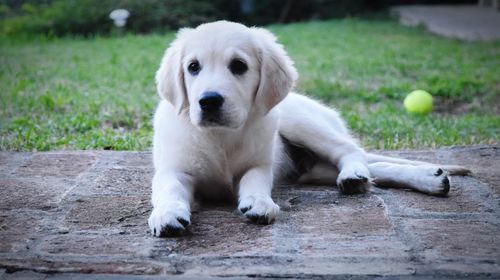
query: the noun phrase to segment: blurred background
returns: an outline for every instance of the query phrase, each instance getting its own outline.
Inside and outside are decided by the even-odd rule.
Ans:
[[[0,0],[0,150],[17,151],[35,151],[89,149],[122,150],[148,150],[151,146],[152,129],[151,118],[159,99],[154,82],[154,75],[165,50],[173,39],[177,28],[223,19],[266,27],[275,34],[295,63],[300,75],[296,90],[337,108],[361,144],[368,149],[412,149],[475,144],[497,145],[500,139],[500,41],[496,39],[486,41],[474,39],[479,34],[499,36],[500,14],[492,5],[496,0],[472,1],[314,0],[115,0]],[[434,97],[434,107],[431,113],[424,115],[409,114],[404,108],[403,101],[408,94],[417,89],[428,91]],[[130,14],[124,27],[115,26],[109,15],[114,9],[126,9]],[[464,30],[474,38],[456,37],[448,38],[439,33],[462,34]],[[429,32],[429,22],[440,24],[437,34]],[[395,4],[399,6],[400,18],[393,13]],[[400,25],[402,17],[414,27]],[[478,2],[489,2],[489,6],[481,6]]]
[[[30,34],[41,34],[57,36],[72,34],[85,36],[101,34],[110,34],[113,29],[113,25],[109,18],[109,13],[113,10],[118,8],[127,9],[130,13],[125,30],[136,33],[144,33],[171,30],[186,26],[195,26],[204,22],[222,19],[240,22],[249,25],[265,25],[273,23],[285,23],[309,20],[316,20],[365,15],[378,12],[383,12],[393,5],[418,4],[455,4],[474,3],[478,1],[456,0],[443,0],[439,1],[423,0],[285,0],[148,0],[141,1],[133,0],[0,0],[0,15],[2,32],[9,35]]]

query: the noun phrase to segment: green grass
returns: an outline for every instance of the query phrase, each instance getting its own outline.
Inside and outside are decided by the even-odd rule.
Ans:
[[[389,20],[372,21],[356,19],[285,25],[269,27],[280,39],[295,62],[301,76],[297,89],[338,108],[361,143],[368,148],[386,149],[415,148],[484,143],[497,144],[500,140],[500,43],[470,43],[436,37],[422,30],[402,27]],[[127,36],[118,38],[73,39],[17,41],[1,40],[0,49],[0,150],[30,151],[34,150],[81,149],[146,150],[150,148],[152,134],[151,117],[158,99],[152,78],[165,48],[174,35]],[[435,112],[425,117],[409,115],[403,110],[402,101],[407,93],[416,88],[427,90],[435,96]]]

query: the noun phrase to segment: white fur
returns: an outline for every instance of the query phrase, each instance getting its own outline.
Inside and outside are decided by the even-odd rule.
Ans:
[[[293,163],[285,151],[287,146],[283,138],[310,151],[318,156],[317,162],[296,181],[302,183],[322,183],[337,184],[345,192],[365,192],[372,182],[394,187],[406,187],[432,194],[445,194],[448,190],[444,183],[445,174],[432,164],[378,156],[367,153],[356,144],[337,112],[307,97],[290,92],[298,76],[292,62],[274,36],[267,29],[249,28],[239,24],[221,21],[202,25],[194,29],[182,29],[166,52],[156,76],[158,92],[162,98],[154,118],[153,158],[156,172],[153,179],[152,194],[153,211],[149,219],[150,231],[156,236],[169,235],[184,229],[190,221],[190,210],[195,192],[214,198],[233,193],[237,196],[239,203],[238,207],[250,219],[258,223],[270,223],[278,216],[279,208],[271,198],[271,187],[293,168]],[[202,94],[208,91],[217,92],[224,97],[220,124],[205,124],[199,103]],[[249,68],[243,75],[235,75],[227,67],[234,58],[244,61]],[[194,60],[201,64],[201,71],[193,76],[187,69]],[[452,171],[465,170],[453,166]]]

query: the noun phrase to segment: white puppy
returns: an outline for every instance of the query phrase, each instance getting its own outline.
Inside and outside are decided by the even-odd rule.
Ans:
[[[264,224],[272,222],[280,210],[271,197],[272,184],[283,182],[307,184],[336,184],[346,194],[366,192],[372,183],[390,187],[404,187],[430,194],[443,195],[449,191],[449,179],[443,170],[456,174],[467,174],[469,170],[455,166],[438,167],[432,164],[379,156],[367,153],[355,143],[337,112],[301,95],[290,92],[298,76],[292,62],[274,36],[267,30],[224,21],[200,25],[195,29],[181,29],[165,54],[156,75],[158,93],[162,98],[154,118],[154,164],[156,172],[152,184],[152,199],[153,209],[148,223],[154,236],[177,235],[190,223],[190,208],[195,194],[212,198],[237,197],[240,211],[252,221]]]

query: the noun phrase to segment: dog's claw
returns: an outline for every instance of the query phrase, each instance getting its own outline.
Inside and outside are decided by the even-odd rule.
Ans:
[[[244,207],[240,208],[240,211],[244,214],[253,207],[249,206],[248,207]]]
[[[356,175],[360,181],[364,183],[368,182],[368,178],[364,176],[356,174]]]
[[[185,227],[187,227],[190,223],[190,222],[182,218],[177,218],[178,221]]]
[[[442,181],[443,185],[450,187],[449,186],[449,182],[450,184],[449,179],[450,178],[446,177],[445,178],[444,177]]]
[[[247,218],[253,222],[257,224],[266,225],[272,223],[273,220],[269,219],[269,216],[265,215],[256,215],[250,214],[252,215],[246,215]]]

